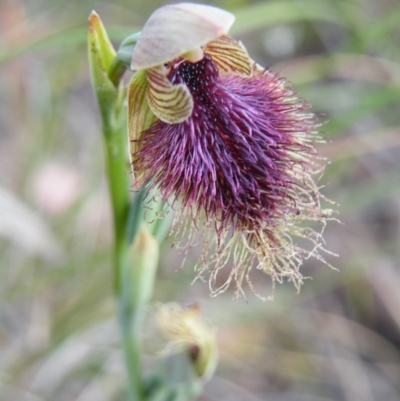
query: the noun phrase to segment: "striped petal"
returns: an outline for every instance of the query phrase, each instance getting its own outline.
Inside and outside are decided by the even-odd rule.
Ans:
[[[194,105],[192,96],[185,84],[172,85],[163,72],[163,67],[155,67],[146,70],[146,74],[149,85],[147,91],[147,101],[153,113],[161,120],[169,124],[173,124],[182,122],[191,116]]]
[[[148,84],[145,72],[142,70],[135,73],[132,77],[128,87],[128,134],[130,157],[131,162],[133,162],[133,156],[138,150],[137,140],[139,139],[143,131],[147,130],[150,126],[157,118],[151,110],[146,99],[146,95]]]
[[[220,72],[224,74],[233,74],[241,76],[252,76],[253,62],[248,55],[246,50],[241,43],[228,36],[222,36],[213,40],[206,45],[204,49],[204,52],[210,55],[219,68]]]
[[[216,38],[227,33],[233,23],[235,18],[233,14],[215,7],[199,4],[182,3],[161,7],[152,14],[146,23],[137,42],[133,54],[131,68],[135,70],[157,66],[172,60],[187,52],[204,45]]]

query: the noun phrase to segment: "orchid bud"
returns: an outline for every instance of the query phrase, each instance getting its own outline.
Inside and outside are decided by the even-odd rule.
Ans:
[[[109,121],[111,112],[113,112],[115,100],[117,95],[117,90],[111,81],[108,76],[108,71],[115,57],[116,53],[110,41],[106,31],[98,14],[93,10],[89,17],[88,44],[88,50],[91,78],[93,86],[99,105],[103,121]]]

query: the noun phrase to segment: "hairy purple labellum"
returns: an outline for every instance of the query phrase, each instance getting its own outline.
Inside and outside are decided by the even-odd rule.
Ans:
[[[293,152],[315,152],[312,147],[300,142],[291,132],[314,130],[314,117],[308,114],[307,118],[297,119],[292,114],[308,106],[303,102],[283,102],[293,96],[293,91],[284,88],[281,81],[268,72],[260,73],[251,79],[235,76],[219,77],[217,68],[207,54],[199,63],[184,62],[169,74],[173,83],[186,83],[194,99],[194,109],[191,117],[180,124],[169,124],[159,120],[143,133],[139,141],[140,150],[135,156],[138,161],[135,168],[145,170],[147,178],[152,177],[153,185],[158,185],[165,198],[179,193],[184,207],[192,207],[199,211],[205,211],[207,217],[212,218],[219,216],[225,226],[238,225],[237,229],[256,228],[267,220],[273,225],[273,218],[280,217],[287,213],[299,213],[295,198],[287,190],[297,185],[289,174],[293,161],[291,156]]]
[[[159,190],[164,200],[172,198],[181,202],[181,217],[188,217],[196,224],[203,219],[206,227],[212,227],[216,237],[204,241],[204,251],[198,266],[199,274],[211,269],[211,288],[215,281],[217,272],[228,264],[229,255],[233,254],[233,265],[226,283],[219,288],[211,290],[214,294],[224,290],[234,279],[239,293],[244,279],[252,286],[249,273],[256,260],[257,267],[271,276],[274,282],[287,277],[299,287],[302,281],[299,268],[305,258],[312,256],[325,262],[318,252],[324,242],[320,233],[302,226],[303,221],[321,221],[323,226],[333,211],[321,209],[319,189],[311,176],[322,171],[322,158],[317,156],[314,145],[319,140],[315,115],[305,111],[310,107],[283,80],[267,70],[263,70],[254,63],[250,75],[223,72],[206,49],[203,59],[195,63],[179,58],[164,66],[169,82],[173,85],[183,85],[187,87],[193,100],[193,110],[190,117],[179,123],[169,123],[158,119],[142,132],[135,144],[137,151],[132,155],[133,171],[141,174],[140,182],[150,179],[151,185]],[[294,237],[310,240],[313,248],[307,251],[295,243]],[[179,106],[180,99],[178,95],[174,102]],[[224,65],[229,70],[229,58]],[[194,235],[189,235],[189,245]]]

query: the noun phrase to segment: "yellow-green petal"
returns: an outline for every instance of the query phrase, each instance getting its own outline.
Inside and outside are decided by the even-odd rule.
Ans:
[[[252,76],[253,62],[248,55],[246,50],[241,43],[228,36],[222,36],[213,40],[206,45],[204,49],[205,53],[210,55],[219,68],[221,73],[230,74],[234,74],[244,76]]]
[[[194,104],[192,96],[189,90],[184,84],[172,85],[164,73],[162,67],[156,67],[145,70],[148,82],[147,99],[149,105],[153,113],[161,120],[170,124],[178,123],[182,122],[191,116]]]
[[[131,79],[128,88],[128,135],[130,155],[131,162],[132,162],[133,154],[137,152],[138,146],[135,141],[139,139],[143,131],[149,128],[152,123],[157,119],[151,110],[146,99],[146,95],[148,84],[145,72],[143,70],[135,73]]]
[[[131,68],[134,70],[148,68],[163,64],[176,58],[187,52],[204,45],[219,36],[227,34],[235,19],[234,15],[224,10],[214,7],[206,5],[187,3],[179,3],[181,4],[168,5],[160,8],[153,13],[146,23],[142,31],[133,53]]]

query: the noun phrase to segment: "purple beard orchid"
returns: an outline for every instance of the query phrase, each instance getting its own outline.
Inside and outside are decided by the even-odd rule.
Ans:
[[[132,69],[136,71],[129,85],[128,102],[129,136],[132,166],[137,187],[149,180],[151,188],[156,188],[163,200],[178,204],[173,230],[186,249],[192,245],[198,232],[202,234],[203,252],[196,267],[199,277],[209,270],[211,293],[215,295],[223,291],[234,281],[238,295],[242,290],[242,284],[246,281],[256,293],[250,277],[251,270],[257,268],[271,276],[273,284],[288,277],[298,289],[304,280],[298,268],[306,258],[314,257],[326,263],[319,251],[325,251],[322,233],[304,225],[308,221],[320,222],[323,229],[333,210],[321,208],[320,202],[323,198],[312,176],[322,173],[325,159],[317,155],[314,145],[322,141],[317,131],[318,123],[314,114],[307,112],[309,105],[297,96],[284,79],[261,67],[251,60],[242,44],[226,35],[234,19],[232,14],[214,7],[184,3],[160,8],[150,18],[144,27],[133,54]],[[230,268],[225,282],[215,288],[218,271]],[[310,242],[310,247],[304,247],[304,238]],[[191,228],[186,227],[187,218]]]

